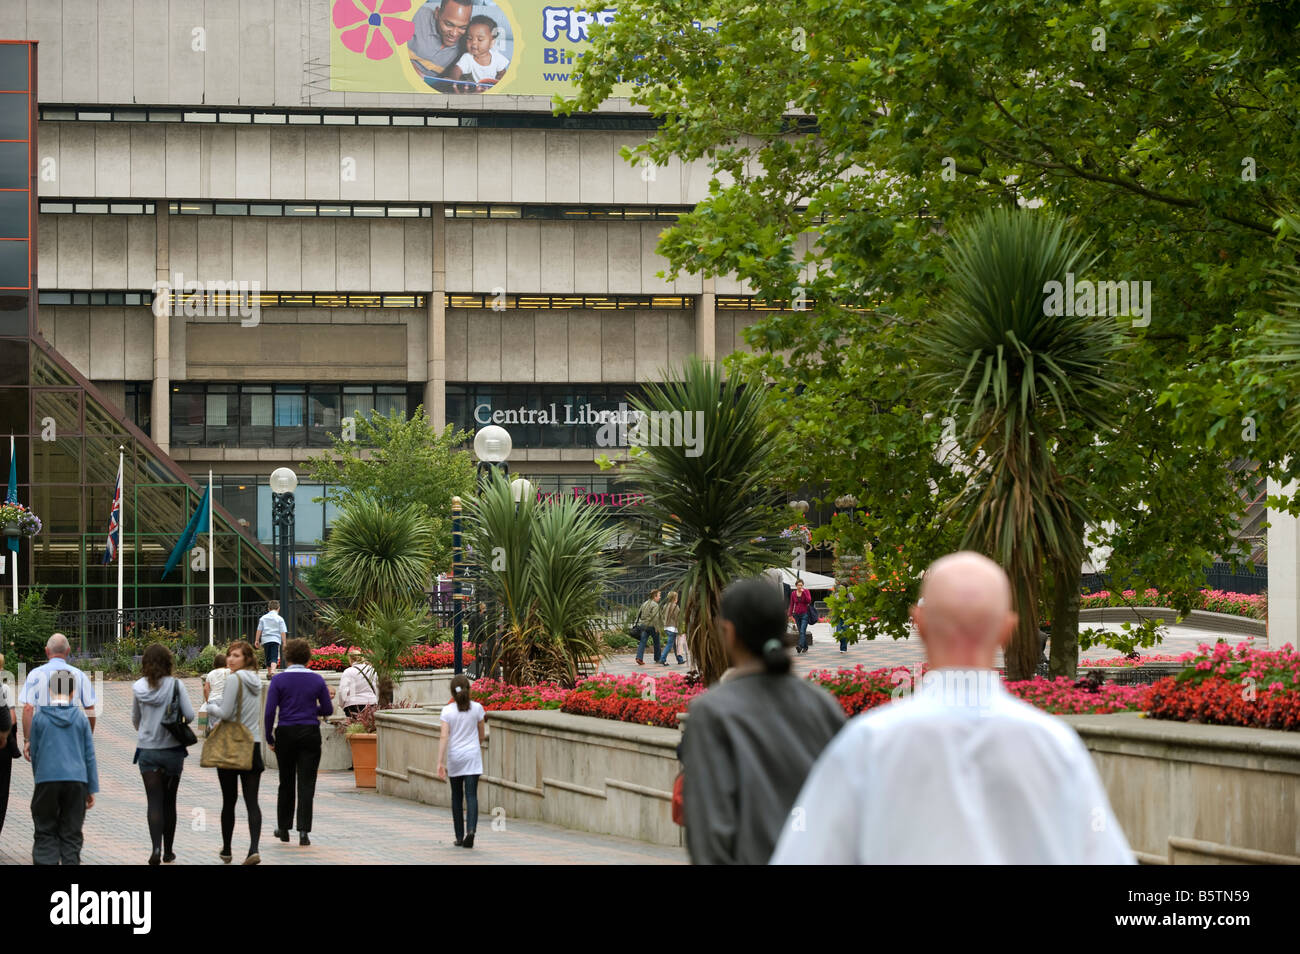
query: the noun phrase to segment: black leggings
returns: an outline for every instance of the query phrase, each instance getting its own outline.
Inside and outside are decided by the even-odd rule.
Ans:
[[[477,786],[479,779],[479,774],[450,777],[453,820],[454,832],[457,840],[463,840],[467,830],[471,834],[475,833],[478,816]],[[462,815],[463,810],[468,818]]]
[[[172,853],[177,820],[176,802],[181,775],[167,776],[160,769],[141,773],[146,792],[148,825],[154,854],[161,850],[168,854]]]
[[[242,786],[245,805],[247,811],[250,836],[250,854],[256,852],[259,846],[262,818],[258,802],[258,792],[261,770],[240,771],[232,769],[218,769],[218,776],[222,793],[222,808],[221,821],[223,854],[231,854],[231,846],[235,824],[235,809],[238,798],[238,789]],[[255,758],[255,764],[260,762],[260,758]]]

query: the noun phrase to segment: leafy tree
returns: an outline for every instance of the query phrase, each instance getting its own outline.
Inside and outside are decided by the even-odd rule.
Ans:
[[[431,429],[421,405],[409,420],[396,413],[390,416],[377,415],[357,418],[357,440],[346,442],[331,434],[333,449],[310,460],[312,480],[329,485],[324,499],[345,510],[361,497],[366,497],[389,509],[399,509],[407,505],[417,505],[431,522],[433,565],[441,570],[451,566],[451,497],[470,493],[474,485],[474,463],[469,452],[458,449],[471,435],[450,425],[439,434]]]
[[[769,391],[755,378],[738,375],[724,377],[721,367],[692,357],[679,369],[668,369],[663,382],[647,385],[641,398],[633,401],[636,410],[664,421],[676,420],[695,423],[696,447],[662,437],[637,450],[625,467],[625,476],[647,494],[639,511],[646,530],[667,565],[680,568],[681,624],[693,659],[707,684],[715,682],[729,664],[718,634],[717,620],[722,591],[733,581],[791,561],[778,538],[788,512],[776,491],[781,468],[771,451],[771,433],[778,425]]]
[[[12,673],[17,673],[17,666],[21,663],[30,667],[45,663],[44,649],[47,641],[55,630],[58,608],[45,602],[43,588],[34,587],[27,590],[18,606],[18,612],[0,614],[0,651],[5,655],[5,668]],[[78,634],[67,634],[74,638]]]
[[[841,551],[862,553],[876,577],[836,606],[845,619],[901,635],[920,567],[955,542],[935,503],[950,496],[931,462],[942,435],[942,409],[910,386],[917,370],[907,345],[946,283],[942,244],[952,223],[995,205],[1030,204],[1067,214],[1099,255],[1090,278],[1152,282],[1152,306],[1122,364],[1129,390],[1108,440],[1075,442],[1057,457],[1063,475],[1089,475],[1098,498],[1092,542],[1111,547],[1115,584],[1172,590],[1177,607],[1187,610],[1213,556],[1233,556],[1242,498],[1260,475],[1233,462],[1252,457],[1283,481],[1300,472],[1300,455],[1281,468],[1290,449],[1282,414],[1296,399],[1245,360],[1255,327],[1268,312],[1280,254],[1272,239],[1285,186],[1300,170],[1300,55],[1294,2],[1211,8],[1193,0],[1157,4],[1119,0],[840,4],[822,0],[786,7],[718,1],[627,0],[581,62],[578,94],[562,110],[591,109],[609,96],[617,79],[637,81],[631,100],[663,119],[662,126],[627,157],[663,166],[673,157],[713,163],[709,195],[660,242],[672,272],[735,273],[768,301],[807,302],[807,309],[766,316],[746,333],[756,353],[735,362],[770,379],[795,427],[775,450],[789,482],[825,481],[829,499],[852,492],[861,507],[837,517],[830,531]],[[1071,672],[1075,661],[1058,656],[1054,639],[1053,670]],[[692,21],[715,21],[716,33]]]

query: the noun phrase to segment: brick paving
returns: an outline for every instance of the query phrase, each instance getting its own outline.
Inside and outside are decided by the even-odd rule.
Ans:
[[[262,776],[259,801],[264,818],[260,850],[262,864],[344,865],[349,864],[667,864],[687,862],[685,850],[581,832],[536,822],[500,817],[504,830],[493,830],[492,805],[480,803],[480,822],[473,850],[454,847],[450,811],[355,788],[351,772],[322,772],[318,778],[311,847],[298,847],[296,831],[287,845],[273,836],[278,772],[268,769]],[[145,864],[150,851],[143,786],[133,759],[136,736],[130,724],[130,684],[123,681],[103,684],[102,710],[95,736],[101,790],[86,817],[83,865]],[[179,790],[176,844],[177,864],[219,864],[221,798],[215,771],[198,767],[198,746],[191,749]],[[0,840],[0,864],[29,864],[32,841],[30,802],[33,784],[30,762],[15,761],[8,814]],[[247,851],[247,825],[241,798],[232,848],[237,864]],[[203,699],[198,679],[185,680],[192,699]]]

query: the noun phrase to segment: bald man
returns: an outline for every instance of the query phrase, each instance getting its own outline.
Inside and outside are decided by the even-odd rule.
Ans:
[[[76,684],[73,699],[84,707],[92,733],[96,722],[95,708],[96,700],[94,690],[90,680],[82,671],[72,666],[68,661],[71,650],[69,642],[64,634],[54,633],[47,641],[45,652],[48,662],[35,669],[29,674],[20,693],[19,703],[23,708],[23,723],[24,755],[30,762],[30,728],[37,708],[42,705],[48,705],[50,700],[50,680],[56,671],[69,671]]]
[[[1006,645],[1016,626],[1009,582],[1001,567],[979,554],[964,552],[943,557],[928,569],[913,619],[926,650],[930,670],[911,697],[856,716],[823,752],[804,785],[772,858],[773,864],[1132,864],[1136,861],[1117,823],[1089,753],[1069,725],[1009,695],[993,667],[998,649]]]

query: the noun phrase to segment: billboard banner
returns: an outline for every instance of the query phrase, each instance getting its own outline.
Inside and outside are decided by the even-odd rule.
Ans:
[[[579,56],[589,47],[588,25],[611,22],[616,12],[612,7],[589,13],[583,6],[556,5],[545,0],[501,0],[494,2],[438,0],[332,0],[331,11],[330,89],[339,91],[396,93],[403,92],[447,94],[570,95],[575,91],[569,77]],[[628,95],[630,86],[616,88],[615,95]]]

